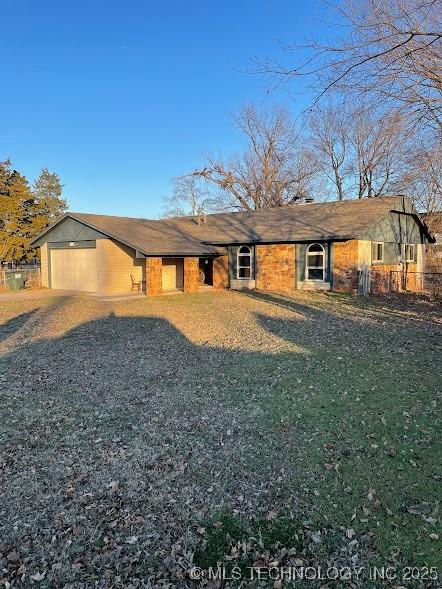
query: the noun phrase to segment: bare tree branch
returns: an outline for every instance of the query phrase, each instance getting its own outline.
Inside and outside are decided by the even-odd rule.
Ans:
[[[440,27],[442,22],[442,0],[425,3],[415,0],[343,0],[333,5],[342,23],[349,31],[345,39],[335,45],[328,45],[314,41],[303,47],[311,53],[294,67],[287,67],[272,63],[259,63],[259,71],[275,79],[309,79],[316,92],[315,105],[332,92],[340,92],[350,95],[364,96],[366,102],[370,97],[374,103],[380,99],[399,109],[442,132],[442,31]],[[295,46],[290,49],[296,52],[302,48]]]
[[[247,210],[252,210],[285,205],[296,200],[309,191],[310,183],[318,171],[318,166],[312,151],[307,149],[297,131],[289,112],[285,109],[259,110],[252,106],[245,106],[233,118],[236,125],[244,134],[247,140],[247,147],[242,153],[225,161],[206,154],[207,164],[204,168],[192,171],[191,176],[201,178],[218,187],[229,196],[231,207]]]

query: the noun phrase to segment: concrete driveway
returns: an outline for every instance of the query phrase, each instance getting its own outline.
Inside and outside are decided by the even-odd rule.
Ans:
[[[40,299],[58,297],[79,297],[96,298],[97,300],[112,301],[129,300],[140,298],[145,298],[145,295],[141,293],[125,293],[110,295],[58,289],[42,289],[27,289],[15,291],[6,291],[0,293],[0,302]]]

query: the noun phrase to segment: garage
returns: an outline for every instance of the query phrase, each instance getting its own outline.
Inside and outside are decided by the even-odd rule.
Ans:
[[[163,258],[162,263],[162,290],[164,291],[182,289],[184,284],[184,264],[182,258]]]
[[[51,249],[50,262],[51,288],[56,289],[73,290],[91,292],[97,292],[97,260],[95,248],[68,248],[64,249]]]

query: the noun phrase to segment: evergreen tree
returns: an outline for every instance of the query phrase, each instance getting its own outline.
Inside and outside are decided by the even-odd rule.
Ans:
[[[66,200],[62,198],[63,186],[57,174],[49,172],[48,168],[43,168],[34,183],[32,191],[34,201],[33,206],[34,210],[33,219],[33,231],[36,235],[46,228],[50,224],[54,222],[59,217],[63,215],[67,208],[67,204]]]
[[[44,168],[31,189],[26,178],[17,171],[12,168],[10,159],[0,163],[0,261],[15,262],[29,261],[37,258],[37,251],[29,246],[30,241],[65,212],[67,205],[66,201],[62,198],[62,191],[63,187],[58,176]]]
[[[17,261],[21,261],[26,258],[30,236],[30,227],[31,223],[28,212],[32,202],[32,194],[28,182],[25,177],[15,170],[11,169],[11,161],[0,162],[0,259],[8,262]]]
[[[33,203],[32,193],[26,178],[11,167],[11,161],[0,162],[0,260],[18,262],[26,259],[29,247],[29,241],[32,236],[32,216],[31,211]]]

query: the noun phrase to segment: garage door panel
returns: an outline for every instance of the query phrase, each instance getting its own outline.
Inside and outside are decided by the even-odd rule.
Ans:
[[[93,292],[97,292],[97,273],[96,248],[79,248],[77,249],[55,249],[51,250],[51,288],[58,289],[75,290]]]

